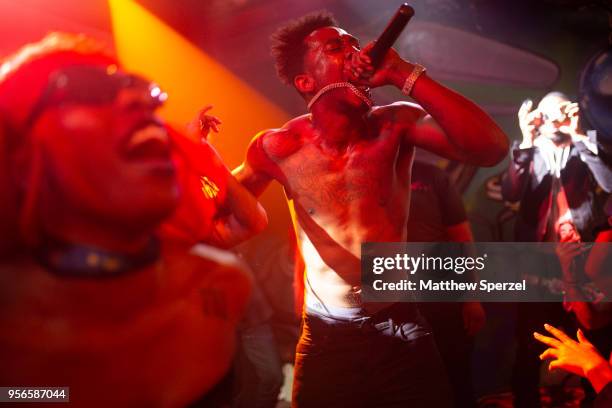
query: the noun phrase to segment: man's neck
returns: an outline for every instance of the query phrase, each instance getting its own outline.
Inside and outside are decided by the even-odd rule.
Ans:
[[[323,143],[330,147],[342,148],[353,142],[362,138],[367,128],[367,109],[342,109],[339,103],[334,100],[321,100],[312,107],[312,118],[313,128],[320,137]]]

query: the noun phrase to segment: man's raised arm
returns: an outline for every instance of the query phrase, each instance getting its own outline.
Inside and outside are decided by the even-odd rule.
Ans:
[[[436,82],[423,73],[417,75],[416,66],[404,60],[393,49],[388,52],[380,67],[375,71],[371,68],[367,54],[371,44],[354,58],[353,63],[361,81],[370,86],[394,85],[415,99],[439,126],[439,130],[431,120],[420,121],[415,125],[414,108],[409,108],[405,114],[399,114],[398,120],[406,120],[408,142],[448,158],[479,166],[493,166],[505,158],[507,154],[509,143],[506,136],[489,115],[468,99]]]
[[[508,151],[508,140],[506,136],[489,115],[468,99],[432,80],[426,74],[422,74],[415,83],[411,95],[431,116],[440,129],[426,119],[417,124],[414,130],[409,137],[414,144],[452,159],[480,166],[493,166],[505,158]]]

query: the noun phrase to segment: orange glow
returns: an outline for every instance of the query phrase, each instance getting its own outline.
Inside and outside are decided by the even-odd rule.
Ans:
[[[129,70],[140,73],[157,81],[170,96],[161,113],[169,122],[183,126],[193,119],[198,110],[208,104],[215,105],[212,113],[223,121],[222,132],[217,138],[216,146],[231,166],[239,164],[242,160],[248,142],[259,130],[280,126],[289,119],[288,115],[225,68],[137,3],[129,0],[109,0],[115,43],[118,56],[123,65]]]
[[[136,2],[127,0],[109,0],[116,51],[121,63],[130,71],[140,73],[156,81],[170,96],[160,113],[168,122],[182,128],[194,118],[199,109],[209,104],[215,106],[211,113],[223,121],[220,134],[213,137],[213,143],[230,169],[241,163],[244,158],[249,141],[258,132],[264,129],[280,127],[290,118],[286,113],[206,54]],[[267,192],[261,200],[270,214],[271,227],[284,233],[289,222],[284,198],[279,187],[275,187],[272,192]]]

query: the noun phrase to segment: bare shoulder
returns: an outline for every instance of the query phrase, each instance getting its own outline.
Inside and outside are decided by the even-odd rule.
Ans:
[[[293,154],[301,148],[303,144],[303,137],[311,126],[310,115],[304,115],[295,118],[284,124],[282,128],[270,130],[261,135],[261,146],[266,155],[274,161],[281,160]]]
[[[395,121],[400,120],[403,122],[407,121],[416,122],[424,118],[427,114],[425,110],[420,105],[405,101],[399,101],[391,104],[378,106],[374,107],[371,112],[372,118],[383,120]]]

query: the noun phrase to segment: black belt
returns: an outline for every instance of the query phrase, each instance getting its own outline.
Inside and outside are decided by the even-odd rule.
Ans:
[[[305,314],[304,318],[309,327],[323,328],[331,330],[357,330],[370,329],[375,330],[386,323],[390,320],[408,321],[419,322],[419,313],[414,304],[404,303],[396,303],[391,306],[376,312],[370,316],[366,316],[352,320],[346,320],[340,319],[320,313],[311,309]]]

